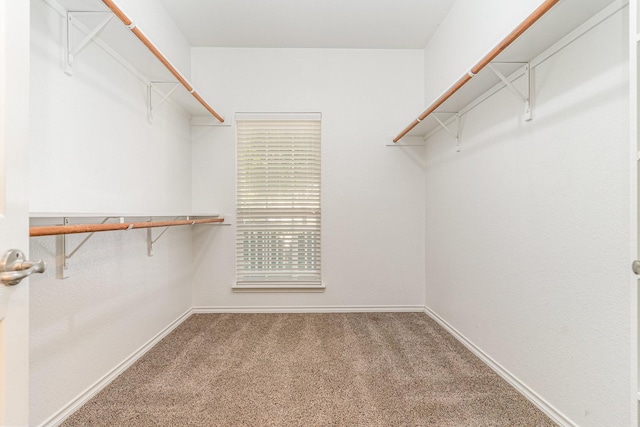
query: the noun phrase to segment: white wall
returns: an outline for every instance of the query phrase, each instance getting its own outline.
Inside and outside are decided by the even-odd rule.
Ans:
[[[411,114],[421,107],[423,88],[423,51],[291,49],[230,49],[194,48],[192,66],[195,85],[224,111],[243,112],[317,111],[322,113],[322,244],[324,293],[233,294],[231,287],[235,281],[235,227],[217,228],[195,238],[194,252],[197,258],[194,287],[194,306],[230,309],[244,307],[284,309],[294,307],[415,307],[424,304],[424,245],[423,224],[424,210],[423,169],[420,163],[424,149],[385,147],[385,136],[393,136],[403,128]],[[233,127],[193,129],[193,198],[195,211],[219,210],[227,215],[235,213],[235,136]]]
[[[35,212],[110,212],[145,213],[188,212],[191,204],[190,145],[189,118],[170,104],[163,104],[156,112],[153,124],[147,123],[146,86],[95,44],[91,44],[76,57],[73,67],[73,77],[62,72],[63,19],[41,0],[33,0],[32,77],[30,184],[30,211]]]
[[[158,109],[153,124],[147,122],[145,101],[146,87],[96,45],[91,45],[76,58],[73,77],[64,74],[62,66],[62,18],[41,0],[32,0],[30,162],[31,211],[43,212],[103,212],[153,214],[188,212],[191,206],[191,150],[189,118],[167,103]],[[31,238],[31,259],[45,259],[48,266],[47,273],[32,277],[30,287],[31,308],[30,325],[30,425],[38,425],[61,409],[188,310],[191,306],[191,282],[192,234],[198,231],[178,226],[171,229],[156,243],[154,257],[146,257],[146,230],[98,233],[70,260],[70,277],[64,280],[55,279],[55,237]],[[69,236],[70,251],[87,235]]]
[[[118,0],[117,5],[138,27],[170,61],[187,79],[190,79],[191,73],[191,55],[190,50],[191,46],[177,26],[171,18],[164,7],[158,0]]]
[[[189,268],[192,239],[190,229],[170,229],[155,245],[154,256],[150,258],[146,255],[146,230],[97,233],[69,262],[70,277],[61,281],[55,278],[55,237],[31,238],[31,258],[44,259],[48,266],[47,272],[31,279],[30,292],[31,303],[30,330],[30,425],[38,425],[65,407],[191,308],[191,273]],[[77,235],[69,239],[73,250],[86,235]]]
[[[628,96],[626,13],[620,12],[535,69],[534,121],[521,121],[522,104],[505,89],[463,117],[462,152],[456,153],[447,134],[440,132],[428,140],[426,178],[426,306],[573,422],[580,426],[629,425],[630,320],[628,246],[629,221]]]

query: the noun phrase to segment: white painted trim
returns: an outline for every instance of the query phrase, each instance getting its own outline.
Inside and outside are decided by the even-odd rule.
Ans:
[[[109,384],[122,373],[132,365],[178,326],[191,316],[193,310],[189,309],[132,354],[125,359],[110,371],[89,387],[56,413],[43,422],[39,427],[54,427],[58,426]]]
[[[271,282],[261,281],[259,282],[249,282],[237,283],[231,287],[233,292],[246,293],[283,292],[325,292],[326,287],[323,283],[311,284],[315,282]]]
[[[233,127],[233,118],[224,120],[226,122],[220,123],[215,117],[203,116],[192,116],[191,121],[191,126],[217,127]]]
[[[403,305],[393,306],[388,306],[241,306],[233,307],[199,306],[193,307],[193,314],[216,313],[336,313],[379,312],[424,312],[424,306],[414,305]]]
[[[262,113],[256,112],[236,112],[235,117],[235,121],[262,121],[260,120],[271,121],[280,120],[285,121],[289,120],[312,121],[321,121],[322,117],[322,113],[318,112],[278,112],[270,113],[266,112]]]
[[[572,421],[566,416],[543,398],[476,345],[446,321],[428,307],[424,306],[424,312],[441,326],[468,349],[473,353],[484,363],[488,366],[526,398],[560,426],[567,427],[577,427],[578,425]]]

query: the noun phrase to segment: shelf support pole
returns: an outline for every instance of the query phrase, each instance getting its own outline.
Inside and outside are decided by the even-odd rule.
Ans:
[[[511,91],[516,97],[525,103],[524,117],[525,121],[532,121],[531,96],[532,91],[531,88],[531,80],[530,63],[515,63],[524,65],[524,75],[526,87],[526,94],[524,94],[501,72],[493,65],[502,63],[498,62],[493,62],[488,65],[488,67]]]
[[[72,76],[72,67],[74,59],[94,38],[98,36],[101,32],[111,20],[114,15],[109,12],[90,12],[93,13],[107,13],[104,19],[98,23],[96,27],[87,34],[82,41],[79,42],[77,46],[73,47],[73,31],[74,23],[73,25],[74,14],[77,14],[78,12],[67,11],[66,28],[67,35],[66,46],[66,56],[65,73]]]
[[[460,140],[459,136],[460,132],[460,115],[458,112],[454,113],[442,112],[435,112],[431,114],[438,123],[456,142],[456,151],[460,153]],[[441,114],[455,115],[455,132],[445,123],[437,116]]]

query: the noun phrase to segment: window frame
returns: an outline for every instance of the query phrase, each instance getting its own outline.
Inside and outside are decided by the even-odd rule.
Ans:
[[[322,113],[236,113],[235,120],[236,124],[235,141],[235,173],[236,183],[235,190],[237,223],[235,233],[236,265],[235,283],[232,287],[234,292],[322,292],[326,289],[322,279],[322,241],[321,237],[322,227],[321,191],[322,185],[322,149]],[[317,121],[319,129],[317,163],[319,170],[319,176],[317,181],[318,191],[318,207],[313,209],[317,211],[317,244],[314,255],[318,260],[314,262],[317,266],[313,280],[298,280],[286,277],[257,279],[248,279],[240,273],[241,266],[246,271],[246,265],[241,265],[241,237],[241,224],[239,199],[240,183],[239,123],[244,121],[288,122],[295,121]],[[297,274],[304,274],[301,270]],[[296,231],[293,225],[291,230]],[[273,276],[278,275],[273,272]],[[291,272],[292,276],[296,274]]]

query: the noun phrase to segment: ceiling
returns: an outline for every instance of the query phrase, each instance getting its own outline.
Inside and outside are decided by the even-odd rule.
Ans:
[[[456,0],[227,0],[160,0],[192,46],[197,47],[262,47],[285,48],[352,48],[375,49],[423,49]]]

